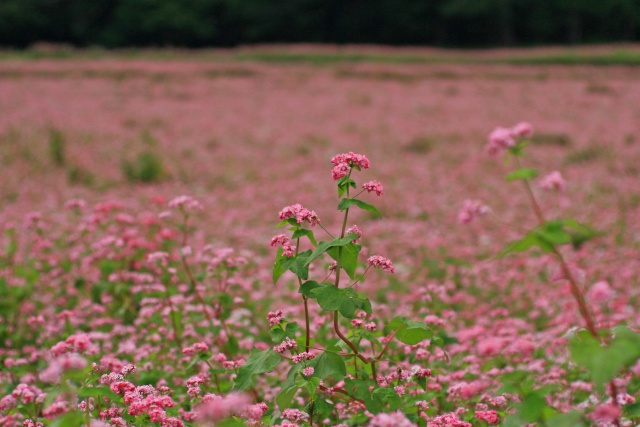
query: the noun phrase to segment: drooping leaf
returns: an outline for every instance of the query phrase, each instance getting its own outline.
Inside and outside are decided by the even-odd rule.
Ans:
[[[351,279],[355,279],[355,273],[357,266],[358,255],[361,249],[361,245],[358,245],[351,242],[341,248],[343,249],[341,251],[339,247],[333,247],[328,249],[327,252],[333,259],[337,261],[340,255],[340,265],[345,271]]]
[[[378,209],[374,206],[363,201],[358,199],[347,198],[343,198],[339,203],[338,208],[339,212],[347,209],[354,205],[361,209],[374,213],[377,217],[381,218],[382,216]]]
[[[345,363],[342,357],[334,353],[325,352],[315,358],[310,365],[314,367],[315,370],[314,375],[320,379],[324,379],[329,376],[332,376],[336,379],[343,379],[346,375],[346,368]]]
[[[300,228],[300,229],[295,230],[292,236],[292,240],[294,240],[306,236],[309,240],[314,246],[317,246],[317,242],[314,236],[314,234],[312,230]]]

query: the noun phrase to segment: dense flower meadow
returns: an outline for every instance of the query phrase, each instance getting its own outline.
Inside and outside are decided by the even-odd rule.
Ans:
[[[637,426],[640,422],[640,321],[638,277],[640,270],[640,196],[636,110],[624,103],[640,90],[630,70],[539,69],[488,66],[467,77],[456,66],[390,66],[282,67],[251,64],[76,63],[7,64],[1,76],[0,127],[4,182],[0,210],[0,426],[460,426]],[[535,81],[547,91],[527,92]],[[500,91],[508,103],[493,99]]]

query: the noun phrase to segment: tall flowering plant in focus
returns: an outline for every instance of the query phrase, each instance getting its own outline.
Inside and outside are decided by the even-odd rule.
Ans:
[[[507,244],[500,254],[501,257],[535,248],[555,259],[559,267],[557,278],[567,282],[585,328],[572,335],[568,346],[573,362],[587,370],[603,401],[588,417],[578,412],[559,413],[545,403],[545,396],[552,392],[549,387],[536,388],[527,377],[527,372],[516,371],[504,377],[503,381],[507,384],[501,391],[519,394],[522,399],[518,412],[505,421],[505,426],[519,426],[529,423],[540,423],[544,425],[560,425],[583,426],[591,420],[605,422],[609,425],[621,426],[623,413],[621,406],[624,400],[618,393],[615,377],[625,369],[633,366],[640,357],[640,335],[622,324],[611,328],[598,328],[585,293],[566,259],[562,246],[572,245],[576,249],[599,233],[590,226],[571,218],[549,218],[540,205],[533,189],[532,184],[539,174],[539,170],[523,166],[522,161],[534,129],[531,124],[523,122],[510,128],[500,127],[493,130],[489,136],[485,152],[492,156],[504,154],[506,163],[516,166],[506,176],[507,183],[520,183],[536,221],[536,225],[521,237]],[[538,182],[541,190],[557,193],[565,191],[566,183],[560,171],[554,171],[541,178]],[[489,208],[479,201],[466,201],[459,215],[459,221],[464,224],[471,222],[474,218],[489,212]]]
[[[348,228],[350,210],[357,208],[382,216],[377,208],[361,199],[361,195],[374,194],[381,197],[384,193],[383,185],[374,179],[361,185],[356,184],[354,173],[370,168],[370,161],[363,155],[352,152],[333,156],[331,176],[337,185],[339,200],[337,210],[342,213],[342,226],[338,232],[332,233],[323,226],[317,213],[298,204],[287,206],[280,211],[278,228],[287,227],[285,232],[272,237],[270,244],[277,249],[273,270],[274,285],[287,271],[294,274],[305,319],[304,329],[284,317],[282,310],[271,311],[267,318],[274,347],[262,350],[254,349],[246,363],[239,370],[235,385],[237,390],[247,390],[254,386],[257,375],[275,371],[283,361],[289,365],[287,376],[276,399],[283,419],[303,425],[313,425],[327,419],[342,420],[345,416],[336,412],[336,407],[347,407],[356,423],[366,422],[371,415],[392,413],[394,421],[409,424],[422,416],[429,407],[419,393],[427,391],[426,382],[432,371],[423,367],[416,367],[411,371],[390,367],[393,363],[388,359],[394,339],[411,346],[429,338],[432,347],[444,345],[444,339],[424,323],[401,317],[394,318],[381,330],[371,321],[372,305],[366,294],[357,292],[356,287],[371,268],[377,268],[388,273],[395,273],[395,268],[390,260],[378,254],[367,258],[364,271],[359,274],[362,231],[356,224]],[[311,278],[310,265],[323,260],[330,261],[328,271],[320,268],[311,270],[324,277]],[[312,335],[311,323],[324,322],[327,333]],[[291,408],[297,395],[307,401],[302,410]],[[328,236],[328,240],[319,240],[313,231],[319,228]],[[392,373],[379,373],[379,363]]]

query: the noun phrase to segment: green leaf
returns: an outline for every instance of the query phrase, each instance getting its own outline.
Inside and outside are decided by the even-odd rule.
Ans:
[[[294,259],[293,265],[288,268],[295,274],[303,280],[307,280],[308,278],[309,263],[306,262],[311,254],[311,250],[306,251],[298,254]]]
[[[327,242],[320,242],[317,246],[313,252],[306,261],[307,267],[311,262],[319,257],[331,247],[339,247],[348,245],[351,241],[357,239],[358,235],[354,233],[351,233],[346,236],[342,238],[337,238],[331,241]]]
[[[382,409],[382,400],[377,396],[372,396],[370,388],[372,386],[376,388],[374,382],[367,380],[346,378],[344,381],[346,390],[356,397],[360,399],[364,400],[367,410],[375,414],[379,413]]]
[[[523,168],[510,172],[506,177],[506,182],[512,182],[520,180],[530,180],[538,176],[539,172],[538,170],[530,168]]]
[[[314,236],[314,234],[312,230],[300,228],[293,232],[292,239],[293,240],[306,236],[314,246],[317,246],[317,242]]]
[[[277,251],[276,260],[275,259],[272,275],[273,283],[276,284],[278,280],[290,267],[294,261],[292,258],[285,257],[281,254],[283,253],[282,247],[279,247]]]
[[[291,406],[292,401],[295,395],[299,388],[296,384],[296,379],[299,372],[304,366],[301,364],[295,364],[289,371],[286,378],[281,387],[281,391],[276,398],[276,402],[282,411],[283,410]]]
[[[397,316],[389,323],[388,328],[397,331],[396,338],[405,344],[414,345],[426,339],[432,338],[434,335],[433,331],[425,323],[413,321],[403,316]]]
[[[624,410],[625,414],[629,417],[640,417],[640,402],[637,402],[632,404],[626,405],[624,406]]]
[[[526,396],[519,405],[518,415],[519,414],[521,418],[528,422],[535,422],[543,419],[544,414],[547,404],[543,396],[542,396],[537,393],[531,393]]]
[[[329,376],[333,376],[335,379],[340,380],[346,376],[346,366],[342,357],[334,353],[324,352],[311,361],[310,366],[313,366],[315,370],[314,375],[320,379],[324,379]]]
[[[378,388],[373,391],[372,396],[379,399],[383,402],[389,404],[389,410],[393,411],[399,408],[403,403],[402,399],[398,396],[394,389],[390,388]]]
[[[55,427],[80,427],[85,425],[86,421],[84,415],[80,413],[76,412],[69,412],[62,416],[63,417],[58,418],[51,422],[50,426]]]
[[[339,179],[337,184],[338,186],[338,191],[339,197],[342,197],[348,189],[349,187],[356,188],[356,184],[354,180],[349,178],[349,176],[346,176]]]
[[[293,226],[297,228],[299,227],[299,225],[296,220],[295,218],[289,218],[284,220],[283,220],[274,228],[280,228],[288,224]]]
[[[573,411],[568,413],[558,414],[553,416],[548,419],[545,424],[548,427],[584,427],[586,426],[583,421],[583,415],[579,412]]]
[[[555,221],[547,221],[544,225],[544,227],[539,227],[535,229],[535,232],[539,238],[552,245],[563,245],[571,242],[571,237],[569,233],[564,230],[564,223],[560,220]]]
[[[361,245],[358,245],[350,242],[350,243],[343,247],[341,252],[339,247],[333,247],[328,249],[327,252],[333,259],[337,261],[340,255],[340,265],[345,271],[351,279],[355,279],[355,273],[357,266],[358,255],[361,249]]]
[[[356,199],[344,198],[339,203],[338,208],[339,212],[347,209],[354,205],[361,209],[369,211],[373,213],[378,217],[381,218],[382,216],[378,209],[372,205],[360,200]]]
[[[322,284],[310,291],[311,298],[317,299],[318,303],[323,310],[330,311],[338,311],[344,316],[348,318],[354,318],[356,309],[366,307],[370,310],[370,304],[368,301],[365,303],[352,288],[339,288],[331,284]]]
[[[253,376],[255,375],[273,371],[281,361],[281,357],[272,349],[263,350],[253,349],[248,360],[244,365],[240,367],[235,383],[234,388],[238,390],[246,390],[254,384]]]
[[[314,281],[307,281],[301,285],[298,292],[308,297],[315,298],[312,294],[313,289],[314,289],[321,286],[318,282]]]

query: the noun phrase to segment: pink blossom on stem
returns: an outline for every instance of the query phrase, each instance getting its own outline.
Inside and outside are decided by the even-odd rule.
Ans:
[[[489,212],[490,208],[478,200],[470,200],[468,199],[463,202],[462,208],[458,214],[458,221],[462,224],[468,224],[472,222],[476,217],[482,216]]]
[[[202,211],[203,207],[200,202],[189,196],[183,195],[175,198],[170,201],[168,205],[170,207],[178,208],[186,210],[197,211]]]
[[[527,122],[520,122],[511,128],[512,134],[518,137],[523,138],[528,138],[532,136],[533,134],[533,127],[531,123]]]
[[[371,191],[375,192],[377,196],[380,196],[384,194],[383,186],[380,182],[376,180],[372,180],[363,184],[363,188],[370,193]]]
[[[308,222],[311,226],[314,226],[320,222],[320,220],[317,215],[315,211],[308,210],[298,203],[293,205],[287,206],[282,209],[279,214],[279,219],[282,220],[291,219],[295,219],[298,224],[300,224],[304,222]]]
[[[540,184],[541,188],[551,191],[555,191],[560,192],[565,190],[566,186],[566,182],[563,177],[559,171],[554,171],[547,175],[541,179]]]
[[[353,225],[353,226],[348,228],[345,233],[347,234],[345,235],[352,234],[357,234],[358,236],[359,237],[351,241],[355,244],[357,240],[362,237],[363,234],[359,229],[357,225]]]
[[[380,268],[385,272],[394,273],[395,269],[392,264],[391,260],[384,257],[377,255],[375,255],[368,258],[367,261],[368,265],[373,267]]]

